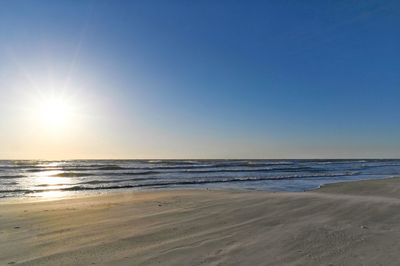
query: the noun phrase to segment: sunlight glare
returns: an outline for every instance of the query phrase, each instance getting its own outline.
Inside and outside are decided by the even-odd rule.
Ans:
[[[66,99],[59,97],[49,97],[44,99],[39,103],[38,110],[38,117],[40,121],[46,128],[57,129],[63,128],[67,127],[71,120],[74,113],[74,106]]]

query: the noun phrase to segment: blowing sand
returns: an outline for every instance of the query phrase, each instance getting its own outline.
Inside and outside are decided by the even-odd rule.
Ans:
[[[0,265],[204,265],[400,265],[400,178],[383,180],[333,184],[313,192],[295,193],[277,193],[261,192],[188,190],[176,191],[118,193],[45,202],[10,201],[4,200],[0,202]]]

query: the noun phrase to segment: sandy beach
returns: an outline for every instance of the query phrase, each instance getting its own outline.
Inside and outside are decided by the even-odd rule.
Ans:
[[[193,190],[112,193],[51,201],[4,200],[0,201],[0,265],[398,265],[400,260],[400,211],[400,178],[332,184],[315,191],[298,193],[279,193],[251,191]]]

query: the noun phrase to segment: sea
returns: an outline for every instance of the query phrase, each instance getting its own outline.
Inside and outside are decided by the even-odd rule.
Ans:
[[[374,179],[379,179],[400,176],[400,160],[390,159],[370,159],[344,160],[339,160],[73,160],[55,161],[33,160],[6,160],[0,161],[0,198],[20,197],[47,198],[67,197],[83,193],[100,193],[125,190],[174,189],[231,189],[277,191],[295,192],[312,190],[329,183]]]

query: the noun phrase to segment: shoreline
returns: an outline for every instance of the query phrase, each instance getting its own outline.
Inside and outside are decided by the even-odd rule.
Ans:
[[[240,190],[188,189],[174,190],[117,192],[46,201],[29,201],[18,199],[12,202],[0,201],[0,265],[32,265],[160,265],[259,265],[394,265],[400,258],[398,240],[400,236],[399,214],[400,200],[400,177],[393,178],[328,184],[316,190],[303,192],[275,192]]]
[[[13,203],[44,202],[66,200],[80,198],[88,198],[101,196],[114,195],[129,193],[147,193],[169,191],[211,191],[234,192],[250,192],[273,193],[299,193],[316,192],[327,187],[337,184],[342,184],[358,182],[372,181],[387,180],[399,178],[400,180],[400,176],[387,176],[389,177],[384,177],[372,179],[365,179],[341,181],[323,184],[315,188],[301,191],[279,191],[262,189],[242,188],[207,187],[197,188],[199,187],[169,188],[157,188],[139,189],[129,188],[113,189],[86,190],[70,192],[51,190],[48,192],[59,192],[67,194],[66,196],[51,196],[47,197],[38,195],[39,196],[1,197],[0,200],[0,206],[3,204]]]

